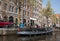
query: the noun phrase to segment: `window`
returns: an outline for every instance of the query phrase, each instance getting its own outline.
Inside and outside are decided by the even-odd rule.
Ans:
[[[18,0],[16,0],[16,4],[18,5]]]
[[[28,10],[30,6],[28,4],[27,8]]]
[[[15,12],[18,13],[18,9],[17,7]]]
[[[27,15],[28,17],[29,15],[29,11]]]
[[[26,0],[24,0],[23,5],[23,7],[26,7]]]
[[[23,11],[23,15],[25,18],[26,14],[26,11],[24,9]]]
[[[25,10],[23,10],[23,15],[24,17]]]
[[[12,8],[11,12],[15,11],[14,10],[14,6],[12,6],[11,10]]]
[[[9,7],[9,11],[11,11],[11,4]]]
[[[5,11],[7,8],[7,4],[5,2],[4,7]]]
[[[26,16],[26,12],[25,10],[25,14]]]
[[[23,15],[24,13],[24,17],[26,15],[26,11],[24,9],[23,13],[24,11]]]
[[[13,12],[14,10],[14,6],[9,5],[11,6],[9,6],[9,11]]]
[[[14,0],[8,0],[12,3],[14,3]]]
[[[13,0],[10,0],[10,2],[13,2]]]
[[[24,11],[24,16],[25,14],[25,9]]]

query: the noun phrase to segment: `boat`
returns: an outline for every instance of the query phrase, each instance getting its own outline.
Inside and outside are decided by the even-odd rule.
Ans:
[[[45,29],[39,28],[41,29],[37,28],[39,29],[35,28],[35,30],[26,30],[17,32],[18,35],[32,35],[43,34],[52,33],[53,31],[53,29],[51,28],[46,28],[48,29],[43,28]]]

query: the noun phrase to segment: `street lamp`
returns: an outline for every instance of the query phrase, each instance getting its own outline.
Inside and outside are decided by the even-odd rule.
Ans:
[[[22,27],[20,28],[24,27],[23,20],[23,14],[21,12],[21,7],[22,9],[23,5],[20,0],[18,7],[19,8],[18,15],[18,26]],[[21,13],[21,15],[19,14]]]
[[[20,16],[21,6],[21,2],[19,2],[18,5],[18,27],[20,24]]]

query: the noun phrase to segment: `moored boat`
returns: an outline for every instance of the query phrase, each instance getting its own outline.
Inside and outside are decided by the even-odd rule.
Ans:
[[[41,34],[45,34],[53,32],[53,29],[51,28],[46,28],[48,29],[42,28],[38,29],[40,28],[36,28],[34,29],[28,29],[30,30],[27,29],[22,31],[18,31],[17,34],[20,35],[30,35]]]

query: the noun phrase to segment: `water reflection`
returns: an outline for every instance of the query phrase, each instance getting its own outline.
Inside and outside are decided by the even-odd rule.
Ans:
[[[15,35],[7,36],[0,36],[0,41],[60,41],[60,32],[54,32],[53,35],[43,35],[37,36],[27,37],[29,36],[23,37]]]
[[[0,41],[16,41],[17,37],[15,36],[0,36]]]
[[[22,37],[18,38],[18,41],[21,41],[19,40],[24,41],[36,41],[41,40],[45,40],[46,37],[45,36],[41,37],[43,36],[36,36],[38,37],[34,36],[32,37]]]

